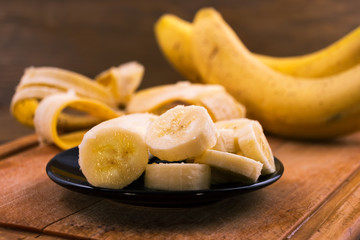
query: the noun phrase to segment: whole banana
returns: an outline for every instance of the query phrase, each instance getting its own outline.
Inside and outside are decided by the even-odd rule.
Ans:
[[[304,77],[320,77],[329,76],[333,74],[339,73],[360,63],[360,26],[354,30],[329,46],[314,52],[300,56],[284,57],[275,57],[253,53],[257,58],[270,67],[278,71],[295,76]],[[170,14],[164,14],[157,22],[155,26],[155,34],[160,48],[167,59],[174,67],[178,71],[189,80],[196,82],[201,82],[201,77],[196,68],[193,59],[191,51],[191,37],[193,29],[193,24],[174,15]]]
[[[264,64],[247,49],[235,33],[218,12],[211,8],[207,8],[199,11],[196,15],[192,35],[192,53],[197,69],[206,83],[222,84],[237,100],[246,106],[249,117],[260,121],[266,131],[283,136],[313,139],[320,139],[339,136],[356,131],[360,129],[360,64],[338,74],[321,78],[303,78],[286,75],[272,69]]]

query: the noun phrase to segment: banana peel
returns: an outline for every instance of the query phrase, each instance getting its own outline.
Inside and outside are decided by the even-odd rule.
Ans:
[[[53,143],[64,150],[79,144],[85,132],[92,127],[107,119],[117,117],[124,113],[117,107],[127,102],[138,87],[142,79],[144,71],[144,67],[140,64],[136,62],[129,62],[116,67],[111,68],[98,75],[95,81],[87,77],[77,73],[63,69],[52,67],[31,67],[26,70],[18,85],[11,101],[10,110],[13,116],[21,123],[26,126],[35,128],[41,142]],[[70,114],[63,111],[66,108],[70,108],[75,109],[79,112],[88,113],[82,115]],[[56,101],[52,100],[52,96],[56,96]]]

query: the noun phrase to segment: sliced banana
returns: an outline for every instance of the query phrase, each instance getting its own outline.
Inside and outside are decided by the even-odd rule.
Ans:
[[[217,134],[216,128],[212,120],[207,111],[204,107],[196,106],[185,106],[179,105],[169,110],[161,115],[150,124],[147,131],[145,139],[151,153],[155,156],[162,160],[175,161],[192,158],[201,154],[207,149],[211,148],[216,144]]]
[[[262,127],[258,121],[252,121],[251,124],[246,125],[242,128],[238,130],[238,142],[241,153],[245,156],[253,159],[262,163],[263,165],[262,174],[270,174],[275,172],[275,166],[274,157],[272,151],[268,142],[264,134]]]
[[[233,129],[223,129],[221,128],[217,130],[218,134],[217,140],[216,144],[212,149],[225,152],[234,153],[238,153],[240,149],[239,149],[237,140],[236,135],[236,134]]]
[[[95,77],[95,81],[107,87],[112,93],[115,98],[117,105],[126,105],[136,90],[139,86],[142,80],[144,73],[144,66],[137,62],[128,62],[117,67],[113,67],[101,73]]]
[[[139,134],[144,141],[145,141],[145,134],[146,136],[147,129],[151,122],[152,122],[159,117],[158,116],[154,114],[148,113],[134,113],[132,114],[124,115],[119,118],[116,120],[119,125],[127,129],[135,132]]]
[[[272,151],[264,133],[262,127],[258,121],[245,118],[239,118],[241,119],[236,119],[220,121],[215,123],[216,127],[218,128],[219,136],[218,141],[219,143],[215,149],[223,151],[232,152],[233,147],[231,139],[231,135],[235,145],[236,153],[255,160],[261,162],[263,166],[262,174],[269,174],[275,171],[274,155],[273,157]],[[225,138],[228,140],[223,140]]]
[[[203,154],[195,158],[195,163],[207,164],[210,166],[221,170],[227,172],[227,174],[233,177],[235,176],[239,181],[247,183],[252,183],[256,182],[261,174],[263,164],[259,162],[249,158],[239,155],[231,153],[214,150],[206,150]],[[213,181],[216,182],[220,180],[214,179]]]
[[[140,114],[136,115],[126,115],[103,122],[89,130],[85,135],[79,147],[79,163],[81,170],[88,181],[92,186],[116,189],[121,189],[125,187],[141,176],[147,166],[149,155],[148,148],[145,143],[143,134],[144,130],[153,118],[148,114]],[[143,127],[136,126],[135,122],[140,123]],[[134,121],[134,124],[129,123],[129,120]]]
[[[67,133],[61,134],[61,129],[58,128],[60,113],[67,108],[71,108],[81,112],[87,113],[98,119],[93,123],[98,123],[102,121],[120,116],[122,113],[114,110],[108,106],[101,102],[91,99],[78,97],[72,91],[67,93],[57,94],[47,97],[41,101],[36,110],[34,120],[34,124],[36,132],[39,137],[40,142],[45,143],[54,143],[59,147],[63,149],[68,149],[77,146],[81,141],[83,136],[87,129],[82,129],[78,131],[74,131]],[[81,120],[86,120],[88,118],[80,116]],[[62,121],[66,121],[66,119],[62,117]],[[94,121],[93,117],[88,120]],[[68,118],[72,120],[75,118]],[[66,125],[64,122],[61,124]]]
[[[145,176],[144,181],[145,187],[152,189],[163,190],[179,191],[188,190],[196,190],[209,189],[210,185],[210,178],[211,172],[209,166],[204,164],[178,163],[171,163],[167,164],[162,163],[158,164],[148,164],[145,171]]]

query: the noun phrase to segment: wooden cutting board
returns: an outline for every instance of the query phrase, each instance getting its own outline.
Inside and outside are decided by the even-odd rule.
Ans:
[[[159,208],[141,207],[122,204],[101,198],[91,197],[62,188],[48,178],[45,171],[46,163],[61,150],[53,146],[38,146],[34,134],[0,146],[0,235],[3,239],[37,237],[41,239],[77,238],[106,239],[181,239],[185,238],[198,239],[327,239],[360,239],[360,133],[340,139],[327,142],[307,142],[291,141],[273,137],[268,138],[275,156],[281,160],[285,168],[284,176],[273,185],[252,193],[241,195],[209,205],[191,208]]]

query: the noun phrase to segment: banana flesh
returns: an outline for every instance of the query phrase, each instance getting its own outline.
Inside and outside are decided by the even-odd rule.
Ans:
[[[206,109],[200,106],[186,106],[178,105],[161,115],[150,124],[147,130],[145,140],[152,155],[157,157],[162,160],[173,161],[177,161],[196,157],[206,150],[212,147],[216,144],[217,135],[216,128]]]
[[[252,159],[246,156],[258,157],[260,151],[267,151],[266,139],[262,139],[262,129],[250,128],[250,132],[257,130],[256,134],[250,134],[246,127],[258,122],[247,119],[238,119],[217,122],[218,128],[204,107],[192,105],[188,106],[179,105],[158,116],[150,113],[136,113],[124,115],[101,123],[87,131],[79,146],[79,164],[84,175],[92,186],[120,189],[127,186],[145,172],[144,179],[145,187],[150,189],[178,191],[208,189],[211,183],[216,184],[234,182],[255,183],[261,174],[267,174],[272,172],[262,170],[266,162],[261,159]],[[223,150],[214,150],[219,141],[220,131],[229,131],[228,135],[224,135]],[[165,160],[169,163],[159,163],[147,164],[149,153],[161,160]],[[41,105],[49,99],[58,97],[55,95],[44,100],[37,109],[43,109]],[[228,152],[228,145],[232,145],[234,153]],[[241,156],[242,152],[251,154]],[[178,163],[179,160],[184,160],[187,162]],[[242,148],[253,148],[247,151]],[[226,142],[225,138],[233,143]]]
[[[274,134],[293,138],[320,139],[335,137],[351,133],[360,129],[360,63],[353,67],[339,74],[319,79],[294,77],[277,72],[265,65],[250,53],[231,28],[222,18],[220,14],[212,9],[203,9],[197,13],[192,34],[193,55],[197,68],[207,83],[216,84],[221,84],[240,102],[246,106],[248,118],[259,120],[265,130]]]
[[[129,113],[140,112],[150,112],[160,114],[173,107],[178,104],[187,105],[197,105],[205,107],[214,121],[236,118],[245,117],[246,113],[246,108],[229,94],[225,90],[222,86],[213,84],[192,84],[185,81],[172,84],[164,85],[150,88],[136,92],[128,104],[126,109]]]
[[[105,121],[89,130],[85,135],[79,146],[79,164],[82,172],[90,184],[97,187],[116,189],[121,189],[127,186],[140,177],[143,173],[148,163],[149,154],[147,145],[145,144],[143,130],[153,120],[153,116],[146,114],[138,114],[133,116],[129,115],[123,116]],[[137,126],[131,122],[141,123],[142,127]]]
[[[291,75],[301,77],[309,77],[313,78],[324,77],[339,73],[355,66],[360,63],[360,26],[337,41],[327,47],[311,53],[299,56],[285,57],[275,57],[252,53],[256,58],[275,70]],[[193,23],[188,22],[172,14],[165,14],[155,23],[155,35],[159,46],[166,59],[170,62],[173,67],[189,80],[196,82],[202,82],[202,77],[195,66],[192,54],[191,39],[193,32]]]
[[[197,190],[210,189],[210,178],[211,172],[209,166],[205,164],[185,163],[173,163],[167,164],[161,163],[159,164],[148,164],[146,168],[145,173],[144,183],[146,188],[152,189],[172,191]]]
[[[231,153],[214,150],[206,150],[203,154],[195,158],[195,163],[206,164],[216,169],[227,172],[227,175],[231,176],[231,177],[246,183],[252,183],[256,182],[261,174],[263,164],[259,162],[249,158],[239,155]],[[223,182],[217,179],[214,179],[213,182]]]
[[[263,163],[262,174],[270,174],[275,172],[275,168],[274,157],[269,144],[264,133],[262,128],[259,122],[254,120],[244,118],[242,119],[235,119],[216,122],[215,124],[218,130],[220,137],[218,138],[218,142],[213,149],[232,153],[236,153],[260,162]]]

